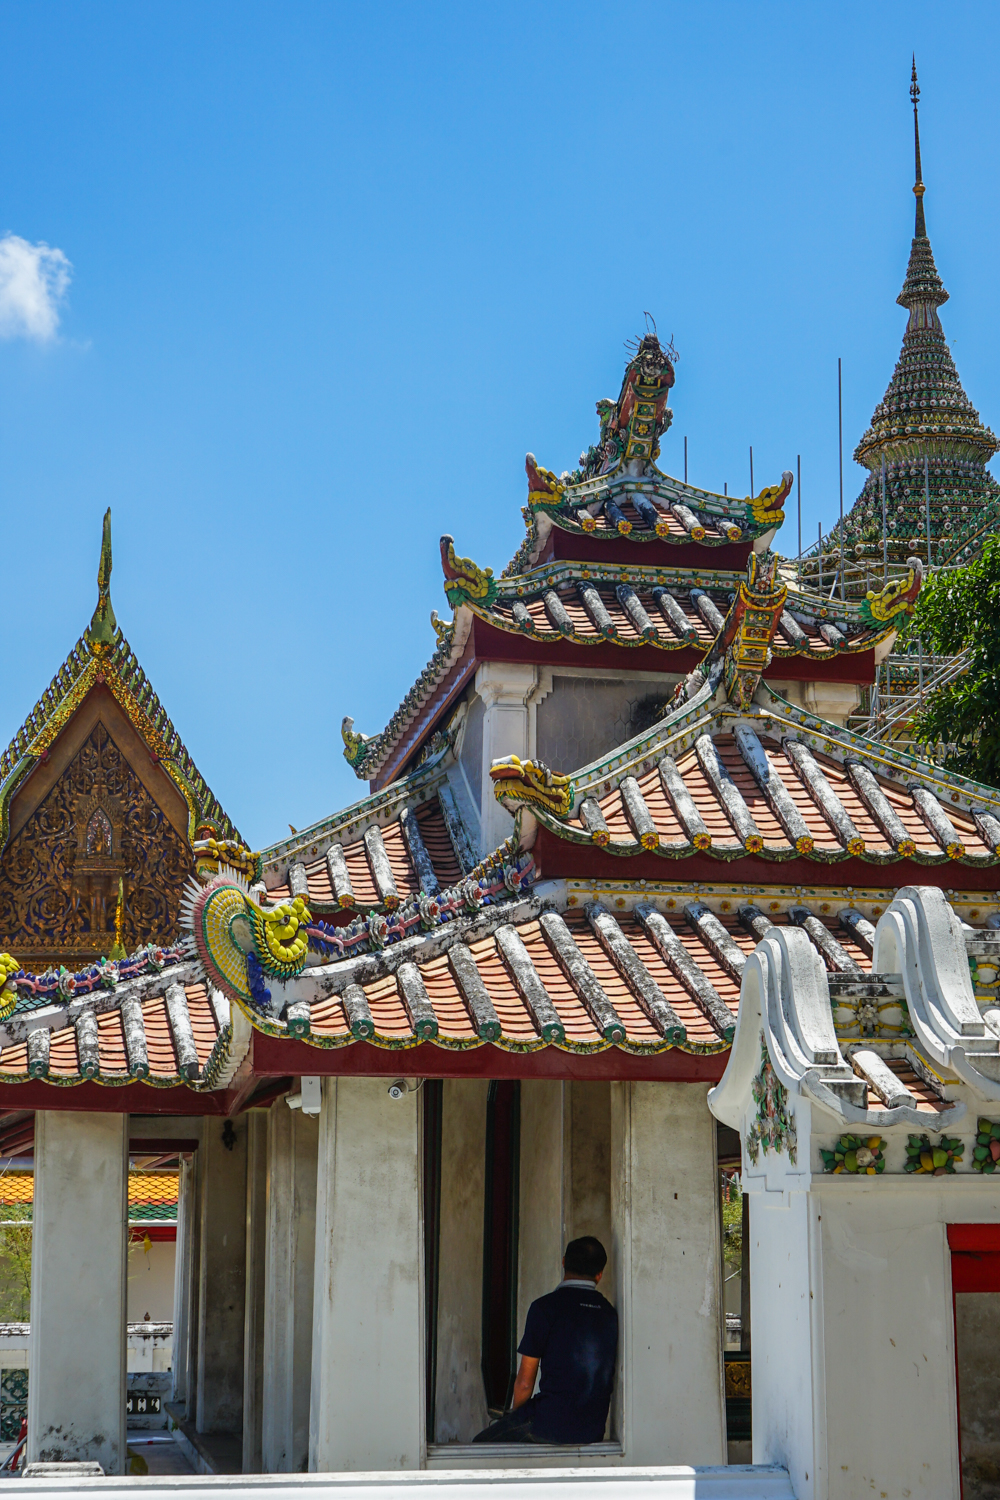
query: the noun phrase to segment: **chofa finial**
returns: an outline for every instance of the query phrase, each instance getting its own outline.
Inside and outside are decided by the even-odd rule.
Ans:
[[[112,568],[111,512],[109,507],[104,515],[101,551],[98,572],[98,602],[85,637],[93,648],[102,649],[112,644],[117,628],[117,624],[110,597],[110,580]]]

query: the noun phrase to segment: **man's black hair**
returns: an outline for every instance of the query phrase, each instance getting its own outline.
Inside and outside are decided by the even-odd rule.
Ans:
[[[564,1259],[564,1268],[566,1275],[594,1278],[603,1271],[607,1263],[607,1253],[601,1242],[594,1236],[585,1236],[570,1241],[566,1247]]]

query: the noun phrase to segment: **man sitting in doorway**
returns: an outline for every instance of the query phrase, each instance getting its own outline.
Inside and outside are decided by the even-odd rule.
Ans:
[[[511,1409],[475,1437],[474,1442],[547,1443],[579,1445],[602,1441],[611,1398],[618,1341],[617,1310],[597,1291],[608,1258],[601,1241],[588,1235],[568,1243],[563,1260],[564,1277],[557,1289],[531,1303],[518,1351],[521,1357],[513,1389]],[[541,1374],[538,1395],[532,1395],[540,1364]]]

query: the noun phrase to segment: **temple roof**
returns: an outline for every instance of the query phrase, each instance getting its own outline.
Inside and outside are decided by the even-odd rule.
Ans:
[[[188,808],[190,840],[202,825],[212,825],[220,838],[239,839],[238,833],[196,767],[116,621],[110,598],[110,580],[112,564],[110,510],[106,511],[98,578],[98,603],[91,622],[0,757],[0,848],[8,841],[10,800],[41,761],[47,760],[51,748],[93,687],[106,686],[144,743],[154,763],[160,765],[179,790]]]
[[[2,996],[9,1009],[0,1024],[0,1085],[44,1081],[63,1087],[90,1081],[114,1088],[139,1082],[158,1088],[186,1085],[196,1092],[224,1089],[232,1079],[249,1045],[249,1029],[238,1010],[234,1022],[228,998],[205,984],[193,947],[188,942],[170,950],[145,950],[118,966],[95,966],[74,975],[64,972],[57,976],[4,975],[8,985]]]
[[[131,1229],[164,1225],[176,1226],[179,1190],[179,1180],[177,1170],[155,1171],[130,1170],[128,1174],[128,1222]],[[6,1170],[0,1180],[0,1222],[3,1208],[33,1206],[34,1173],[30,1171]]]
[[[261,852],[263,881],[271,901],[302,895],[312,911],[392,912],[422,892],[431,896],[456,884],[478,863],[446,772],[453,759],[446,740],[414,774]]]
[[[1000,864],[1000,792],[932,766],[905,752],[875,744],[796,708],[759,683],[750,704],[732,702],[710,681],[694,699],[674,710],[662,724],[567,778],[516,760],[493,766],[496,795],[519,819],[521,848],[534,846],[537,825],[569,843],[593,848],[618,859],[651,856],[674,861],[698,855],[722,862],[749,860],[757,868],[798,859],[829,865],[852,859],[871,865],[960,865],[984,868]],[[545,870],[554,875],[555,852],[547,846]]]
[[[740,499],[716,494],[665,475],[656,465],[662,436],[673,419],[665,400],[675,380],[676,350],[661,345],[654,329],[629,344],[631,351],[617,401],[603,399],[596,404],[601,429],[597,442],[580,455],[579,468],[558,475],[539,466],[532,454],[527,454],[528,504],[524,512],[528,535],[503,576],[519,572],[540,560],[553,526],[562,531],[639,542],[665,541],[674,545],[696,544],[707,547],[754,542],[782,524],[781,504],[792,484],[792,474],[784,474],[781,484],[764,489],[759,496]]]
[[[906,276],[897,302],[909,311],[900,355],[889,385],[854,453],[855,460],[871,471],[862,492],[844,519],[845,560],[882,559],[883,535],[881,476],[884,464],[889,559],[898,560],[913,550],[927,558],[927,502],[929,497],[932,562],[965,562],[978,551],[984,537],[1000,525],[1000,487],[985,466],[999,446],[994,433],[984,425],[962,386],[937,310],[949,298],[937,271],[926,228],[917,107],[919,95],[914,64],[911,92],[914,114],[916,219]],[[823,544],[825,552],[840,550],[839,524]],[[802,572],[807,577],[816,569],[815,559],[805,558]]]
[[[351,717],[344,720],[345,755],[360,779],[375,779],[392,763],[393,774],[417,748],[421,736],[469,678],[476,662],[471,616],[543,643],[565,639],[582,646],[612,642],[627,646],[654,645],[668,651],[699,645],[712,625],[690,600],[686,603],[693,640],[667,605],[666,613],[633,591],[639,610],[625,606],[617,590],[640,582],[644,588],[733,588],[751,550],[763,554],[784,518],[782,506],[794,479],[789,471],[755,497],[738,498],[715,494],[666,475],[656,467],[660,436],[672,419],[665,399],[674,382],[675,351],[661,347],[654,331],[635,341],[618,400],[597,402],[601,428],[599,443],[580,455],[580,468],[559,476],[539,466],[530,453],[525,461],[529,487],[525,541],[499,578],[469,558],[457,556],[451,536],[440,539],[446,594],[455,614],[451,623],[430,615],[439,642],[433,656],[382,732],[369,736],[356,732]],[[820,658],[844,649],[865,649],[869,641],[847,644],[837,630],[824,647],[819,632],[811,642]],[[809,644],[794,628],[785,654],[811,654]],[[631,543],[653,543],[643,556]],[[817,600],[816,614],[822,620],[825,603]],[[564,541],[554,546],[556,531]]]
[[[462,1073],[488,1075],[498,1053],[547,1062],[551,1075],[587,1077],[586,1058],[600,1064],[602,1077],[628,1070],[628,1059],[673,1058],[682,1077],[685,1058],[724,1061],[733,1035],[743,969],[756,944],[771,931],[795,928],[811,944],[819,962],[845,987],[835,1024],[846,1043],[863,1035],[862,997],[855,992],[870,971],[873,924],[892,899],[892,891],[808,891],[648,882],[543,881],[450,923],[352,958],[309,963],[295,979],[273,986],[267,1009],[248,1012],[255,1031],[276,1039],[294,1040],[328,1052],[364,1044],[368,1060],[389,1051],[404,1074],[408,1050],[424,1047],[416,1067],[431,1076],[452,1070],[447,1058],[467,1054]],[[898,1046],[889,1064],[916,1109],[932,1116],[945,1107],[900,1018],[886,1017],[882,1029]],[[966,909],[964,915],[982,924],[986,908]],[[330,1071],[355,1071],[348,1056]],[[560,1053],[575,1055],[576,1062],[558,1063]],[[484,1052],[477,1066],[468,1053]]]
[[[649,645],[667,653],[694,649],[700,658],[716,638],[744,575],[734,571],[594,563],[552,562],[501,581],[489,595],[479,599],[456,583],[449,595],[458,608],[466,605],[477,617],[499,629],[551,645],[566,639],[584,647],[611,641],[631,649]],[[871,649],[897,628],[893,620],[874,620],[854,600],[845,605],[802,592],[782,614],[771,652],[776,660],[802,655],[818,660]],[[450,538],[442,538],[442,547],[453,555]]]

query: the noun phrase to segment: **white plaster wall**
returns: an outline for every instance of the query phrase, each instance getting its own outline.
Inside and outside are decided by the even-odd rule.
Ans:
[[[764,1192],[762,1179],[754,1179],[750,1199],[751,1325],[753,1416],[752,1451],[753,1463],[779,1463],[788,1469],[800,1500],[823,1495],[826,1476],[825,1410],[821,1351],[823,1327],[821,1282],[814,1247],[820,1227],[815,1221],[818,1211],[804,1192]],[[857,1401],[852,1399],[852,1408],[857,1416]],[[864,1390],[870,1389],[865,1371]]]
[[[531,1301],[554,1290],[561,1279],[564,1225],[564,1154],[563,1150],[564,1084],[550,1080],[523,1080],[520,1092],[520,1153],[517,1334],[519,1342]]]
[[[574,1081],[565,1085],[568,1107],[565,1114],[564,1147],[569,1162],[568,1181],[564,1204],[564,1242],[585,1235],[597,1236],[608,1253],[609,1259],[601,1284],[601,1291],[610,1301],[615,1302],[615,1272],[611,1206],[611,1122],[610,1109],[611,1087],[610,1083]]]
[[[823,1296],[830,1493],[838,1500],[853,1500],[884,1492],[917,1500],[959,1500],[954,1328],[946,1223],[967,1213],[963,1198],[992,1199],[987,1217],[996,1221],[996,1195],[986,1180],[968,1184],[979,1193],[967,1194],[965,1182],[945,1179],[944,1188],[908,1178],[897,1183],[883,1179],[861,1189],[816,1194],[822,1229]],[[859,1419],[859,1371],[868,1396],[863,1419]],[[755,1345],[754,1400],[757,1393]]]
[[[488,1419],[481,1369],[485,1144],[488,1080],[444,1080],[442,1095],[442,1134],[435,1435],[435,1442],[468,1442],[487,1425]]]
[[[247,1111],[246,1264],[244,1310],[244,1355],[242,1465],[244,1474],[262,1472],[264,1358],[264,1325],[266,1236],[267,1134],[268,1110],[259,1108]]]
[[[173,1322],[174,1309],[176,1242],[154,1240],[146,1251],[141,1240],[129,1244],[127,1268],[127,1319],[131,1322],[143,1321],[148,1313],[152,1322]]]
[[[320,1123],[309,1468],[312,1472],[416,1469],[422,1467],[425,1455],[422,1212],[421,1199],[420,1092],[409,1092],[399,1101],[389,1099],[385,1079],[324,1079]]]
[[[32,1259],[28,1461],[97,1460],[109,1475],[123,1472],[125,1449],[125,1328],[128,1117],[122,1114],[37,1111],[35,1117],[34,1233]]]
[[[722,1368],[720,1243],[714,1122],[706,1106],[707,1085],[655,1082],[612,1085],[612,1206],[620,1331],[620,1377],[615,1407],[617,1428],[627,1465],[720,1464],[726,1459]]]

